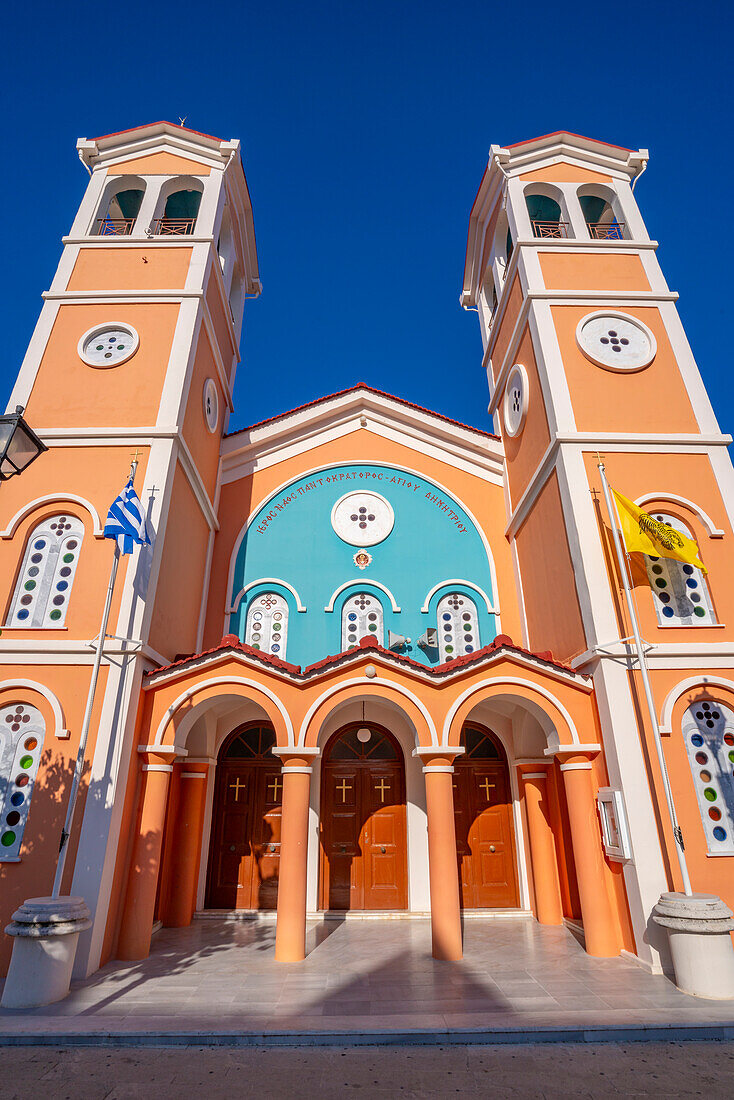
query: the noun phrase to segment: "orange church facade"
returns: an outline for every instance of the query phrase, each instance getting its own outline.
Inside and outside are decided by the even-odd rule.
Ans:
[[[667,765],[695,889],[734,903],[734,611],[730,576],[734,487],[730,459],[631,188],[648,155],[562,132],[492,152],[470,218],[462,304],[479,312],[493,431],[472,428],[362,384],[228,434],[245,301],[260,294],[253,216],[238,144],[161,122],[78,144],[90,178],[10,400],[50,448],[40,461],[0,487],[0,558],[5,618],[0,643],[0,880],[4,924],[24,899],[50,893],[89,683],[113,547],[103,536],[104,517],[138,453],[136,484],[152,541],[123,559],[116,587],[62,892],[86,899],[93,925],[79,940],[75,974],[84,977],[111,959],[143,959],[157,927],[187,925],[203,912],[242,917],[276,913],[276,962],[303,959],[307,918],[349,912],[430,917],[435,958],[462,958],[461,916],[474,912],[575,927],[593,956],[628,955],[653,972],[669,966],[665,936],[649,919],[660,892],[682,887],[600,487],[597,453],[603,452],[610,483],[656,518],[695,538],[707,571],[633,554],[632,576]]]

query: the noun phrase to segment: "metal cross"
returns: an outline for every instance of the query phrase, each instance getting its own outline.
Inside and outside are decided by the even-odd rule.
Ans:
[[[375,790],[379,791],[381,798],[381,803],[384,803],[385,799],[384,798],[385,792],[390,790],[390,784],[385,784],[385,779],[381,777],[379,785],[375,783]]]
[[[336,784],[336,790],[342,794],[342,802],[344,803],[346,800],[346,794],[347,790],[352,790],[352,784],[347,784],[345,779],[340,780],[342,785]]]
[[[261,605],[262,605],[269,609],[277,604],[277,599],[269,595],[267,595],[260,600]]]
[[[235,789],[235,801],[238,801],[239,795],[240,790],[246,791],[247,787],[246,783],[241,783],[240,779],[241,778],[237,777],[235,782],[229,785],[230,789]]]
[[[370,600],[366,596],[365,594],[359,594],[356,598],[356,605],[362,610],[370,604]]]
[[[452,608],[457,609],[463,604],[463,600],[460,600],[456,594],[454,594],[449,598],[448,603]]]
[[[497,785],[489,783],[488,779],[485,778],[483,783],[479,783],[480,789],[484,789],[487,801],[489,801],[490,795],[490,788],[493,788]]]
[[[277,800],[279,792],[282,787],[282,782],[278,776],[275,776],[271,783],[269,783],[267,788],[269,793],[272,787],[273,791],[273,796],[272,794],[273,802]]]

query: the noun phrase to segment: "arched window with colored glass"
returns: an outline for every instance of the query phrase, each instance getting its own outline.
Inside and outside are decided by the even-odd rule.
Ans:
[[[342,651],[352,648],[358,645],[361,639],[366,636],[372,636],[380,645],[384,645],[384,620],[382,604],[372,592],[359,592],[345,601],[342,612]]]
[[[450,592],[442,597],[437,606],[437,626],[441,661],[447,661],[471,654],[481,647],[476,607],[472,599],[461,592]]]
[[[707,583],[701,570],[693,565],[685,564],[669,558],[645,556],[646,566],[659,624],[683,626],[708,625],[715,623],[716,619]],[[651,513],[658,522],[662,522],[690,538],[694,537],[688,527],[679,518],[661,513]]]
[[[10,627],[41,628],[59,628],[64,626],[84,533],[84,526],[79,518],[69,515],[55,515],[39,523],[29,536],[6,624]]]
[[[683,716],[682,730],[709,853],[734,855],[734,710],[711,698],[690,705]]]
[[[29,810],[31,797],[45,737],[45,722],[40,711],[24,702],[16,701],[0,706],[0,862],[16,862],[20,857],[20,849]]]
[[[286,599],[277,592],[262,592],[253,598],[248,608],[245,641],[254,648],[284,660],[286,655],[289,608]]]

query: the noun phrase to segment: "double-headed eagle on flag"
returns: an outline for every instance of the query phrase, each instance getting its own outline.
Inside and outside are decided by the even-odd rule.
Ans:
[[[706,569],[699,556],[699,550],[695,541],[678,531],[668,524],[655,519],[626,497],[612,488],[618,511],[623,538],[628,552],[640,552],[648,556],[669,558],[695,566],[705,573]]]

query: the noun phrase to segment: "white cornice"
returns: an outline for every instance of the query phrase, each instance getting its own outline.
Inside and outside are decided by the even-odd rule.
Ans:
[[[364,428],[425,454],[428,450],[436,457],[450,465],[459,465],[485,480],[500,481],[503,473],[503,447],[499,440],[473,429],[450,422],[435,414],[418,409],[364,388],[360,388],[301,409],[225,438],[222,444],[222,470],[225,483],[286,459],[290,447],[299,455],[322,444],[327,437],[332,438]]]

